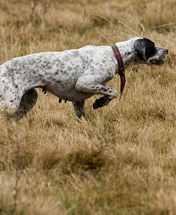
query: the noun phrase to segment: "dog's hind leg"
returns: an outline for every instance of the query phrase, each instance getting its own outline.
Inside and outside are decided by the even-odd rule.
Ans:
[[[18,109],[13,115],[13,117],[17,122],[22,119],[23,116],[27,114],[28,111],[32,109],[36,102],[38,97],[38,94],[36,90],[35,89],[31,89],[25,93],[22,98]]]
[[[80,118],[81,116],[85,116],[85,101],[78,101],[76,102],[72,102],[73,104],[74,112],[76,116]]]

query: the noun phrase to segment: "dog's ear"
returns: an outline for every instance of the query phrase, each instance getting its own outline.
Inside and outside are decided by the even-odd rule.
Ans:
[[[147,59],[155,54],[156,50],[155,45],[152,41],[146,38],[142,38],[144,39],[140,39],[136,40],[134,46],[135,46],[135,50],[137,51],[138,56],[140,59],[145,61],[146,63],[147,61]]]
[[[144,39],[140,39],[136,40],[134,45],[135,47],[135,51],[136,49],[137,54],[140,59],[145,61],[146,62],[147,62],[146,53],[146,43]]]

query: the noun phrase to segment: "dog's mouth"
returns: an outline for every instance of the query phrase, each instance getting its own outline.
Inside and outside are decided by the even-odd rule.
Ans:
[[[149,63],[155,65],[162,66],[165,62],[162,60],[149,60]]]

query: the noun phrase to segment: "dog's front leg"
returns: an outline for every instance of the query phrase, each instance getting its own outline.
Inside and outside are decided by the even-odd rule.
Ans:
[[[107,87],[100,84],[92,83],[90,83],[90,79],[88,80],[82,78],[80,79],[79,79],[75,86],[77,90],[84,92],[95,94],[100,94],[104,95],[104,96],[96,100],[94,104],[93,103],[93,108],[96,109],[102,107],[106,105],[113,99],[117,97],[117,91],[116,89],[112,89]]]
[[[106,105],[110,102],[113,98],[106,96],[104,96],[96,100],[93,104],[93,109],[97,109]]]

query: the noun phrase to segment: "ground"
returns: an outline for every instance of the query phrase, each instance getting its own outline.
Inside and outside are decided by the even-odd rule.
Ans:
[[[94,96],[86,101],[86,118],[76,119],[73,112],[72,104],[68,102],[59,104],[58,99],[49,93],[44,94],[38,89],[39,99],[35,107],[18,124],[10,121],[4,112],[0,116],[0,215],[45,215],[131,215],[176,215],[176,84],[176,43],[175,16],[176,4],[174,0],[149,0],[145,1],[137,0],[129,0],[125,1],[115,0],[102,1],[94,0],[39,0],[32,1],[22,0],[0,0],[0,45],[1,49],[0,63],[3,63],[11,58],[37,52],[50,51],[59,51],[81,47],[85,45],[110,45],[137,36],[146,37],[152,40],[157,46],[169,49],[169,55],[164,66],[160,67],[143,65],[135,66],[126,70],[127,83],[121,99],[115,99],[107,106],[96,110],[92,108],[93,102],[100,96]],[[107,85],[119,90],[120,80],[118,76]]]

